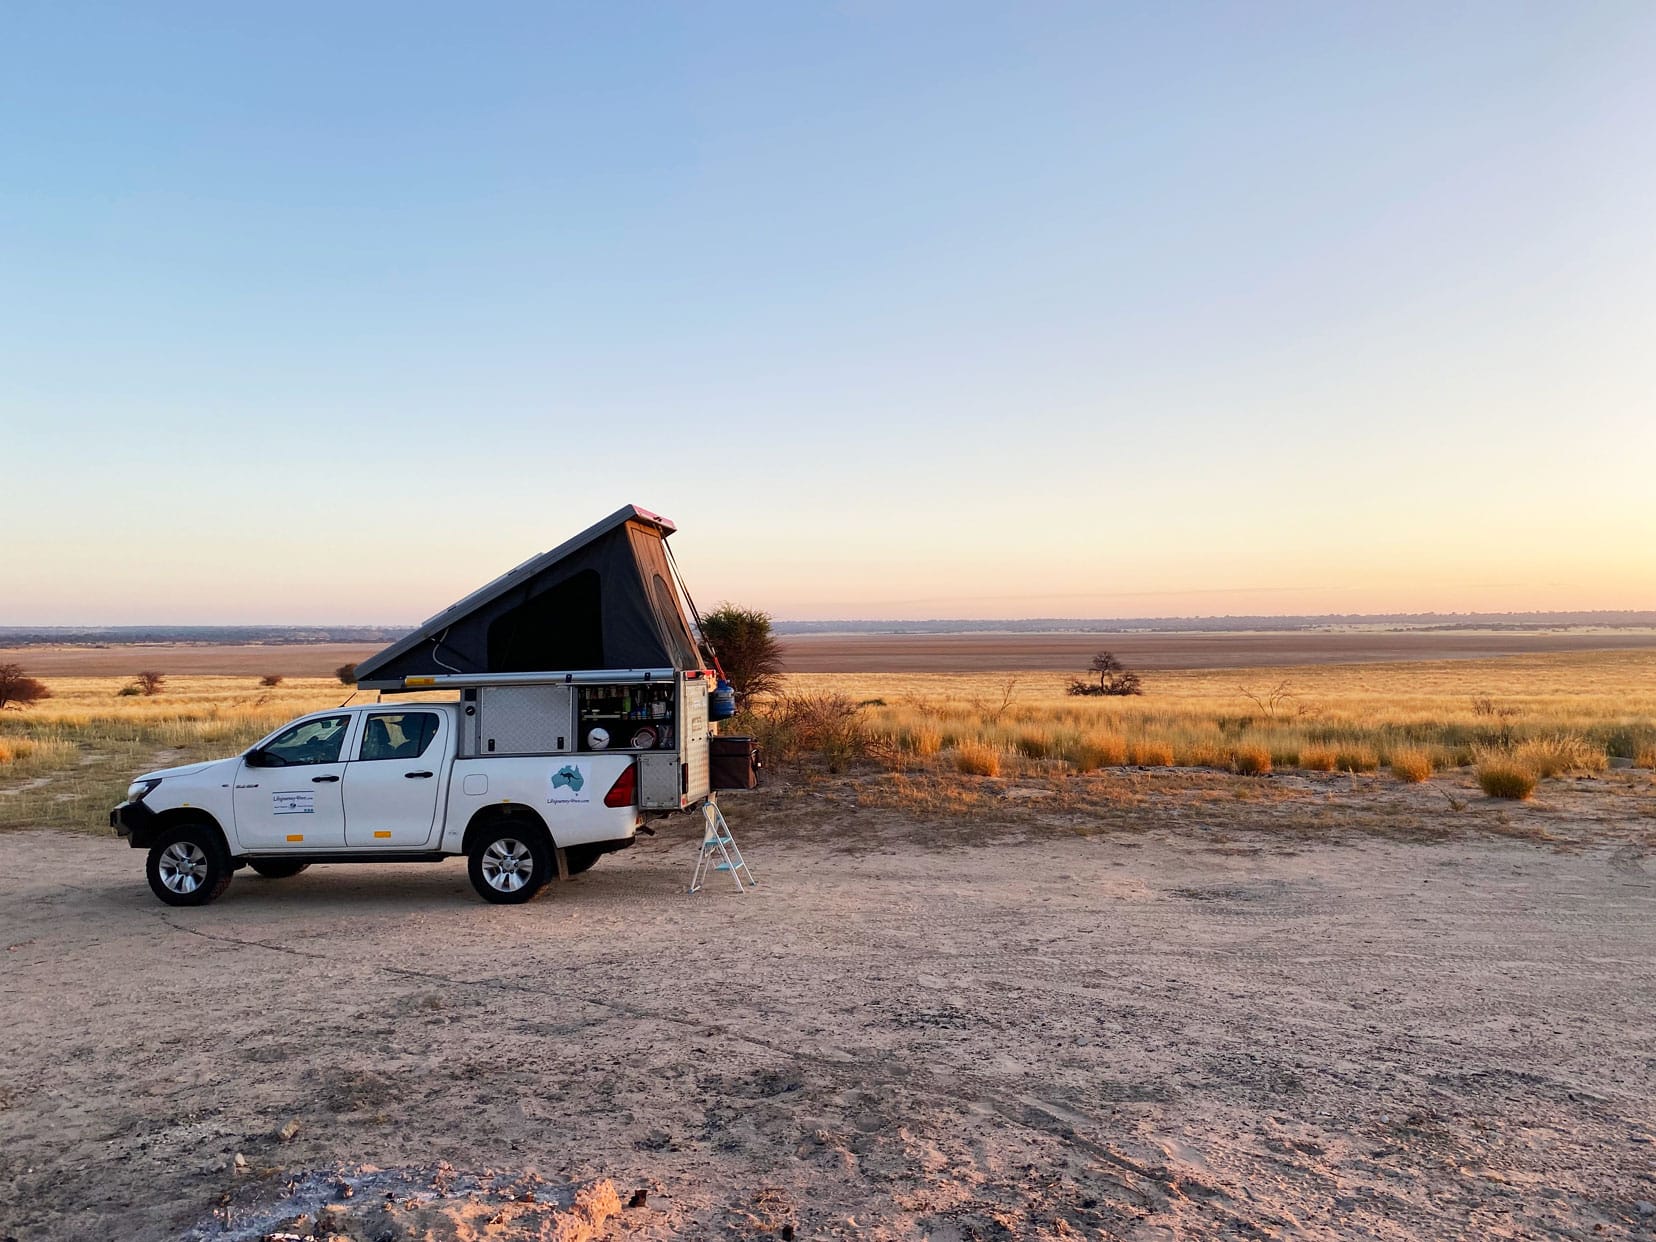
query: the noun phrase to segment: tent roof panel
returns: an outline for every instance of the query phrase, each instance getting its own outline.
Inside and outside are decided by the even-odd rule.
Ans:
[[[423,622],[410,633],[365,661],[357,670],[359,682],[371,680],[380,669],[438,635],[460,620],[587,545],[630,522],[636,522],[657,528],[664,540],[677,529],[669,519],[635,505],[627,505],[550,550],[528,559]]]

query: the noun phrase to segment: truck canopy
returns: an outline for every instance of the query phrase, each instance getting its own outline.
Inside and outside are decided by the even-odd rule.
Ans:
[[[576,669],[695,669],[703,666],[670,569],[664,540],[677,528],[670,520],[629,504],[562,544],[517,566],[421,624],[412,633],[357,666],[358,686],[368,689],[401,689],[404,677]]]

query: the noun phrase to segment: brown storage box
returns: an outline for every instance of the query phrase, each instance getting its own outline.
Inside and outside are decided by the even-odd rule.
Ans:
[[[762,765],[759,746],[751,736],[714,736],[709,739],[710,786],[715,790],[752,789],[758,786],[758,772]]]

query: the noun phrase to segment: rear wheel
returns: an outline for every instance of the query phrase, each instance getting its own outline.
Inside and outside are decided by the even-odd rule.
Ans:
[[[175,906],[204,906],[219,897],[228,886],[234,872],[218,833],[206,825],[188,824],[163,833],[150,849],[145,872],[153,892],[164,903]]]
[[[310,863],[282,860],[259,859],[261,860],[249,860],[248,866],[263,878],[270,879],[278,879],[289,878],[302,872],[309,867]]]
[[[486,901],[502,904],[514,904],[530,901],[545,886],[550,866],[549,850],[538,835],[516,824],[504,823],[478,833],[469,857],[468,870],[473,887]]]

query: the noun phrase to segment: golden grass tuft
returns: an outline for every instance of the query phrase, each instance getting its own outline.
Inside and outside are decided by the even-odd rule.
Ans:
[[[1299,766],[1307,771],[1332,772],[1337,769],[1339,755],[1334,748],[1322,746],[1307,746],[1300,751]]]
[[[914,729],[904,735],[905,749],[918,757],[931,757],[940,753],[943,746],[942,732],[936,728],[923,726]]]
[[[1354,773],[1363,773],[1376,771],[1379,766],[1379,757],[1373,748],[1365,745],[1345,745],[1337,748],[1335,756],[1336,769],[1343,772]]]
[[[1151,767],[1166,767],[1174,765],[1174,754],[1172,746],[1165,741],[1140,739],[1131,743],[1129,747],[1129,760],[1133,765]]]
[[[1604,749],[1575,734],[1561,734],[1550,737],[1528,739],[1512,748],[1512,759],[1531,770],[1539,779],[1549,779],[1575,772],[1600,772],[1608,768],[1608,758]]]
[[[1236,773],[1246,776],[1268,775],[1272,769],[1272,757],[1269,749],[1261,745],[1244,745],[1236,748],[1231,756],[1231,767]]]
[[[1479,786],[1489,797],[1518,800],[1527,800],[1532,794],[1537,783],[1537,777],[1531,769],[1509,757],[1492,753],[1479,760],[1477,775]]]
[[[1421,783],[1427,781],[1433,773],[1434,766],[1431,754],[1423,748],[1414,747],[1400,749],[1391,753],[1389,766],[1391,773],[1398,780],[1407,783]]]
[[[1641,747],[1636,751],[1632,761],[1634,767],[1645,769],[1656,769],[1656,745],[1646,745]]]
[[[978,743],[968,742],[959,747],[956,756],[956,767],[962,774],[992,777],[999,777],[1001,769],[1001,756],[999,751],[989,746]]]
[[[1123,765],[1127,762],[1128,746],[1124,739],[1117,735],[1100,732],[1089,732],[1079,739],[1070,754],[1070,760],[1077,770],[1084,772],[1096,770],[1102,767]]]

